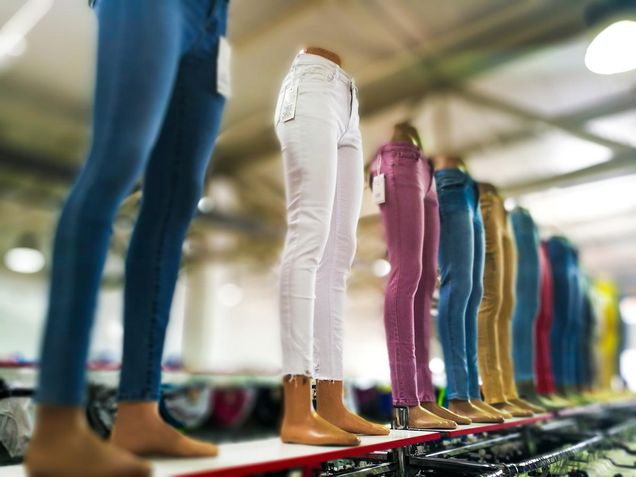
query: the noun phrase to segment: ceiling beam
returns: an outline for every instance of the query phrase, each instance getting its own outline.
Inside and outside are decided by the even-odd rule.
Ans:
[[[74,179],[78,172],[77,166],[69,165],[67,158],[58,157],[31,151],[18,150],[0,143],[0,167],[5,167],[19,172],[28,174],[54,181],[64,183],[69,183]]]
[[[434,90],[453,84],[462,82],[479,73],[583,32],[585,28],[581,18],[581,5],[576,2],[564,2],[555,10],[553,2],[542,1],[538,2],[511,2],[504,5],[494,14],[473,18],[466,24],[444,33],[440,40],[434,39],[407,55],[408,62],[402,58],[396,68],[380,65],[370,65],[370,69],[376,72],[377,78],[360,84],[360,117],[364,118],[379,114],[401,102],[417,102]],[[225,141],[219,145],[215,154],[214,171],[221,174],[232,174],[246,164],[278,151],[279,147],[271,123],[247,136],[242,136],[239,140]]]
[[[571,113],[554,118],[558,123],[573,127],[581,127],[592,120],[622,113],[636,109],[636,92],[628,92],[630,93],[617,95]],[[551,129],[547,124],[533,121],[527,123],[523,128],[500,134],[488,139],[476,141],[461,147],[456,153],[462,157],[466,157],[493,147],[501,147],[530,139]]]
[[[502,194],[511,197],[516,197],[534,192],[556,187],[569,187],[585,183],[627,175],[636,174],[636,153],[629,151],[624,153],[617,155],[611,160],[569,173],[531,181],[514,184],[501,188]]]
[[[459,87],[452,88],[458,95],[471,102],[515,117],[526,121],[539,123],[561,131],[584,140],[598,144],[609,148],[616,152],[623,152],[630,151],[636,154],[636,148],[624,143],[610,139],[586,130],[579,125],[581,124],[574,125],[568,121],[564,121],[559,118],[552,118],[510,103],[504,100],[468,89]]]

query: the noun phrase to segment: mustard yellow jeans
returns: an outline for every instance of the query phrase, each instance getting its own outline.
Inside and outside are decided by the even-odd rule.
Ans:
[[[484,292],[478,315],[478,360],[479,370],[482,380],[482,390],[487,403],[497,403],[518,397],[514,377],[514,372],[511,353],[511,322],[514,305],[515,261],[516,249],[502,200],[495,191],[483,186],[480,191],[480,205],[485,229],[485,261],[483,281]]]

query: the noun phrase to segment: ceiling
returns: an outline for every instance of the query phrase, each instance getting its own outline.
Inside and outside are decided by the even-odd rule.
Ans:
[[[209,194],[215,198],[215,210],[201,216],[195,228],[204,243],[204,257],[219,244],[208,233],[235,235],[235,256],[255,255],[269,265],[278,255],[265,252],[279,246],[284,223],[284,193],[278,146],[273,132],[272,117],[280,83],[295,53],[304,45],[317,45],[337,51],[360,88],[361,119],[366,160],[390,135],[393,124],[407,118],[419,127],[427,152],[454,152],[464,156],[474,177],[498,185],[506,195],[529,208],[545,234],[567,234],[580,248],[583,263],[593,274],[618,278],[626,294],[636,294],[636,99],[636,73],[600,77],[587,71],[582,60],[588,40],[581,15],[587,1],[529,0],[457,0],[442,2],[427,0],[231,0],[230,37],[233,47],[233,97],[228,105],[213,162]],[[51,9],[29,34],[25,53],[0,66],[0,254],[14,243],[18,235],[27,230],[36,232],[43,242],[48,244],[59,206],[83,158],[89,137],[96,22],[92,11],[80,0],[56,0]],[[369,275],[368,263],[385,254],[376,210],[367,193],[360,230],[357,278]],[[0,4],[0,24],[4,23],[25,0],[4,0]]]

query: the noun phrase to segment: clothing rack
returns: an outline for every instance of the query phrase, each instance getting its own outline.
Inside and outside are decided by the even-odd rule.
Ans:
[[[533,418],[511,420],[498,427],[491,424],[466,426],[472,428],[469,434],[452,435],[447,431],[424,431],[392,430],[388,436],[362,436],[362,445],[355,447],[325,447],[283,444],[278,437],[220,445],[219,457],[207,459],[164,459],[153,462],[155,477],[197,477],[246,476],[302,468],[305,476],[340,477],[387,476],[398,477],[410,475],[455,477],[459,476],[508,477],[548,468],[552,464],[569,461],[614,447],[614,443],[629,435],[636,435],[636,404],[631,402],[623,405],[606,405],[589,412],[564,417],[547,415],[540,420]],[[2,477],[24,477],[25,473],[20,466],[2,468]]]

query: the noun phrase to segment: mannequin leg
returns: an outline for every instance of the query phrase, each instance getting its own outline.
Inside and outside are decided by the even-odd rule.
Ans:
[[[343,401],[344,393],[342,380],[317,380],[316,385],[316,402],[318,415],[330,423],[343,430],[354,434],[369,435],[389,435],[389,429],[385,426],[370,422],[355,414],[348,410],[344,405]]]
[[[325,420],[314,411],[311,402],[311,379],[304,376],[285,376],[284,381],[284,415],[281,430],[281,440],[286,443],[297,443],[311,445],[325,445],[354,446],[360,444],[360,439],[354,435],[341,429]]]
[[[414,301],[414,323],[418,397],[420,402],[420,407],[432,413],[441,418],[465,425],[471,423],[470,419],[455,413],[437,404],[429,366],[430,356],[432,296],[435,288],[437,273],[437,259],[439,247],[439,234],[440,226],[438,196],[431,182],[423,201],[424,207],[424,230],[422,256],[422,273]],[[410,411],[409,417],[414,413]]]
[[[288,226],[280,273],[280,297],[281,337],[283,353],[284,393],[285,406],[280,438],[285,442],[331,445],[354,445],[360,442],[357,437],[332,425],[316,414],[312,408],[310,378],[314,373],[314,319],[317,288],[317,272],[328,242],[336,192],[338,169],[338,142],[342,131],[331,107],[332,102],[323,101],[324,93],[298,96],[294,120],[277,122],[276,131],[281,145],[285,172]],[[360,188],[362,183],[362,159],[354,156],[355,163],[349,166],[360,168],[359,176]],[[320,358],[320,368],[333,364],[332,356]],[[356,199],[350,202],[350,207],[359,213],[360,204],[355,205]],[[344,288],[343,276],[338,281]],[[348,185],[355,189],[355,184]]]
[[[149,475],[148,467],[131,458],[128,454],[94,437],[87,425],[81,409],[84,392],[85,367],[98,292],[113,222],[117,208],[143,170],[162,123],[178,67],[181,29],[179,18],[171,9],[149,9],[141,2],[102,2],[98,7],[99,27],[93,133],[90,153],[64,207],[56,234],[49,309],[41,357],[40,379],[37,399],[40,404],[36,427],[26,458],[26,466],[31,474],[83,476]],[[136,54],[131,53],[130,44],[136,45]],[[91,460],[91,466],[84,465],[84,458]],[[138,61],[141,53],[145,61]]]
[[[546,247],[548,252],[552,273],[553,288],[554,292],[553,297],[553,321],[550,333],[550,346],[552,366],[554,376],[555,386],[560,393],[563,393],[565,389],[565,369],[564,352],[570,295],[567,265],[567,250],[561,240],[557,238],[549,239]]]
[[[500,327],[498,331],[500,339],[500,356],[503,374],[504,391],[508,401],[519,397],[518,396],[514,380],[514,370],[512,361],[511,342],[511,323],[515,300],[516,266],[516,251],[507,219],[503,226],[503,235],[502,237],[504,260],[503,299],[501,311]]]
[[[419,153],[407,148],[407,153],[415,157],[402,157],[387,153],[382,156],[382,172],[386,179],[386,202],[380,206],[391,268],[385,290],[384,319],[391,376],[393,406],[409,408],[407,426],[415,429],[434,428],[453,428],[455,424],[445,420],[420,407],[420,393],[418,389],[420,382],[420,363],[416,362],[417,351],[423,336],[422,323],[415,323],[416,319],[421,322],[420,310],[414,316],[414,302],[422,274],[422,261],[412,257],[422,257],[424,244],[425,218],[424,196],[426,188],[424,162],[419,158]],[[423,383],[429,396],[433,394],[429,376],[428,383]],[[428,369],[428,357],[423,365]]]
[[[486,194],[480,200],[485,232],[485,263],[483,279],[484,285],[484,293],[478,315],[478,364],[483,383],[482,387],[486,402],[491,403],[505,402],[505,396],[503,390],[502,374],[499,356],[498,337],[498,320],[502,304],[503,284],[503,248],[501,236],[501,223],[495,200],[490,195]]]
[[[545,411],[545,409],[532,405],[519,397],[514,377],[514,370],[512,354],[512,314],[514,309],[515,299],[515,294],[514,285],[516,282],[516,251],[515,244],[513,240],[511,228],[509,222],[507,222],[503,238],[504,250],[504,300],[502,310],[503,317],[499,331],[501,335],[502,362],[504,389],[508,402],[514,406],[517,410],[507,409],[514,417],[530,417],[535,413]]]
[[[452,211],[446,214],[444,209],[446,200],[445,191],[441,188],[438,180],[438,189],[440,204],[441,228],[439,254],[439,261],[441,273],[441,282],[438,318],[438,330],[444,353],[444,358],[448,384],[447,394],[450,401],[457,400],[469,400],[468,383],[468,372],[466,360],[466,342],[464,317],[469,296],[472,289],[473,233],[468,214],[462,210]],[[458,243],[459,237],[472,245],[451,246]]]
[[[550,331],[553,321],[553,294],[552,271],[548,256],[546,243],[544,242],[540,246],[541,292],[540,307],[538,315],[536,319],[534,332],[535,340],[535,359],[536,391],[541,396],[546,396],[555,393],[556,390],[554,382],[552,363],[550,353]]]
[[[514,231],[513,236],[517,244],[517,262],[516,301],[514,308],[512,322],[512,352],[515,365],[515,380],[517,388],[522,384],[525,392],[521,394],[520,398],[525,406],[534,412],[545,412],[545,408],[539,404],[538,400],[533,392],[534,386],[533,359],[533,336],[534,322],[539,306],[539,287],[540,283],[538,250],[539,246],[538,234],[533,221],[526,211],[517,209],[511,212],[511,223]]]
[[[352,433],[372,435],[388,435],[388,428],[367,421],[351,412],[343,404],[343,340],[344,310],[346,295],[346,281],[355,255],[357,225],[362,202],[363,186],[363,160],[360,147],[353,145],[338,148],[336,187],[328,239],[323,256],[317,269],[314,326],[314,340],[317,412],[324,419],[342,429]]]
[[[473,274],[473,285],[466,313],[466,344],[469,375],[469,389],[470,403],[485,416],[476,420],[471,417],[474,422],[502,422],[506,416],[492,410],[487,404],[482,401],[479,383],[478,360],[477,342],[478,338],[477,320],[480,305],[483,295],[483,285],[485,250],[484,226],[480,208],[477,201],[476,188],[471,206],[473,212],[472,217],[474,247]]]
[[[486,414],[471,404],[469,400],[469,373],[467,359],[465,318],[469,300],[473,288],[474,232],[471,209],[467,195],[467,177],[459,171],[440,170],[435,172],[440,212],[440,237],[439,258],[441,281],[438,321],[439,336],[442,343],[448,384],[447,389],[450,411],[470,419],[474,422],[498,422],[500,418]]]
[[[124,354],[119,392],[120,402],[111,441],[121,447],[141,455],[195,456],[213,456],[218,453],[215,446],[188,438],[163,421],[158,413],[158,405],[163,347],[185,234],[203,191],[205,174],[219,127],[224,101],[222,96],[210,90],[208,76],[204,73],[209,65],[186,57],[181,64],[171,101],[159,139],[153,151],[145,176],[141,211],[131,241],[126,265]]]

